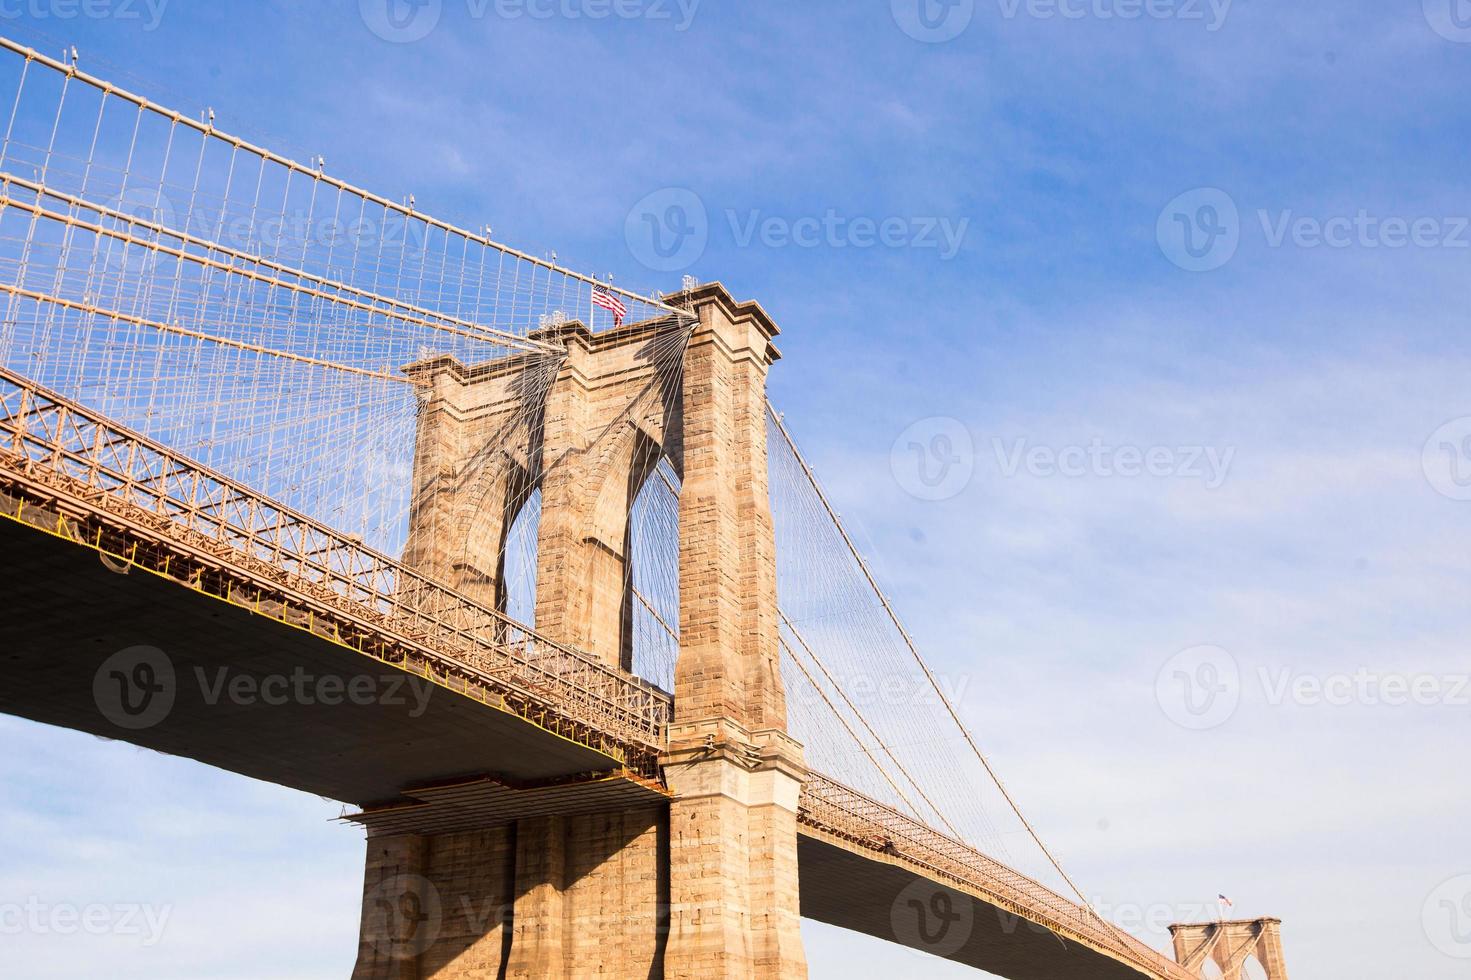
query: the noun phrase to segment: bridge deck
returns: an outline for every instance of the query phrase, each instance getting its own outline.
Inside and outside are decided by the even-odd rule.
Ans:
[[[892,941],[1014,980],[1129,980],[1162,975],[1155,971],[1137,969],[1084,943],[1065,941],[1027,918],[985,900],[972,889],[937,882],[897,858],[889,859],[805,827],[798,843],[801,908],[804,917]],[[943,895],[945,904],[936,908],[937,896]]]
[[[518,781],[539,781],[619,768],[622,761],[401,668],[368,657],[304,623],[297,628],[137,568],[124,575],[108,570],[97,552],[44,534],[13,520],[0,520],[0,550],[7,558],[0,580],[8,609],[25,611],[0,617],[0,658],[6,681],[0,688],[0,712],[129,742],[337,800],[365,804],[399,799],[404,787],[426,779],[495,772]],[[141,729],[120,728],[94,697],[94,682],[112,683],[97,672],[115,653],[141,645],[159,649],[173,673],[175,697],[165,719],[140,716]],[[296,678],[302,678],[307,698],[295,697]]]
[[[1195,975],[1132,936],[1103,922],[1097,915],[975,849],[820,774],[812,773],[802,793],[799,853],[802,915],[904,944],[1016,980],[1051,980],[1063,976],[1087,980],[1146,976],[1176,980],[1198,980]],[[960,916],[947,928],[933,912],[923,925],[916,909],[905,910],[911,900],[926,905],[943,894],[941,911]]]

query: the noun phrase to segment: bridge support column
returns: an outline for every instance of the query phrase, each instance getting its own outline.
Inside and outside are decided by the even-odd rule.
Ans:
[[[732,725],[696,725],[677,726],[665,764],[666,779],[677,798],[671,807],[671,922],[664,974],[672,980],[700,978],[805,978],[806,963],[801,941],[797,870],[797,808],[803,775],[800,748],[781,732],[747,733]]]
[[[801,941],[797,870],[797,802],[805,772],[800,746],[786,735],[786,711],[778,659],[775,547],[767,478],[765,379],[775,357],[775,326],[755,304],[733,305],[723,287],[703,286],[687,295],[700,319],[686,349],[683,385],[683,483],[680,499],[680,652],[675,674],[675,720],[663,766],[671,792],[670,931],[664,974],[672,980],[805,978],[807,970]]]
[[[1220,969],[1224,980],[1243,980],[1246,961],[1254,958],[1263,969],[1267,980],[1288,980],[1280,932],[1280,920],[1272,918],[1195,924],[1177,924],[1170,927],[1176,961],[1198,973],[1207,961],[1213,961]]]
[[[569,939],[563,928],[566,916],[567,842],[564,821],[559,817],[540,817],[520,821],[516,828],[516,863],[513,871],[515,896],[512,917],[512,936],[505,974],[511,980],[563,976],[565,971],[565,955]]]
[[[530,980],[534,978],[654,978],[662,976],[668,900],[668,814],[659,809],[526,819],[507,827],[462,833],[373,837],[368,841],[361,936],[353,980]]]

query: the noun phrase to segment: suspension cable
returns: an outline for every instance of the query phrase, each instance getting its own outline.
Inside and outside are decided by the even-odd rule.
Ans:
[[[798,658],[784,639],[778,636],[778,641],[782,648],[786,650],[791,661],[821,698],[850,736],[903,802],[916,815],[921,812],[911,801],[852,728]]]
[[[1096,912],[1083,891],[1067,873],[1028,820],[986,756],[979,747],[901,621],[823,490],[815,474],[785,426],[782,418],[768,399],[767,411],[798,463],[844,543],[893,624],[970,748],[1042,854],[1077,896],[1086,910],[1120,940],[1124,941],[1114,926]]]
[[[784,611],[779,609],[778,614],[793,636],[842,698],[844,702],[878,745],[918,793],[953,836],[960,840],[963,836],[925,792],[919,783],[894,754],[891,748],[875,731],[867,719],[852,702],[848,695]],[[783,640],[782,644],[791,653],[790,648]]]

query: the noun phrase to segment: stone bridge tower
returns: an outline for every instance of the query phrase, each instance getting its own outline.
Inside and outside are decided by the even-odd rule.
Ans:
[[[564,817],[546,814],[472,832],[370,838],[365,885],[364,934],[354,980],[525,977],[801,978],[807,974],[799,930],[796,805],[805,771],[800,747],[788,735],[779,660],[774,537],[767,482],[765,383],[778,329],[757,303],[736,303],[722,286],[710,283],[675,297],[696,319],[641,322],[594,334],[574,321],[537,334],[564,347],[562,358],[516,357],[477,367],[441,357],[407,369],[427,385],[420,416],[408,562],[487,604],[505,608],[503,546],[516,514],[534,487],[542,492],[535,605],[537,631],[624,669],[632,662],[628,511],[663,454],[679,474],[679,650],[668,748],[660,763],[673,801],[651,810]],[[463,908],[441,908],[434,941],[402,953],[369,941],[370,922],[405,875],[431,884],[436,900],[457,895]]]
[[[1220,968],[1223,980],[1242,980],[1247,961],[1254,958],[1264,971],[1267,980],[1288,980],[1280,931],[1281,922],[1273,917],[1253,920],[1229,921],[1199,924],[1177,924],[1170,927],[1176,960],[1192,972],[1199,973],[1208,961],[1212,961]]]

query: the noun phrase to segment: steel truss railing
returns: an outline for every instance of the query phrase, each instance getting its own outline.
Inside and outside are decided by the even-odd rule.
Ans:
[[[232,570],[280,590],[276,603],[291,607],[293,597],[310,600],[382,634],[384,638],[421,650],[445,673],[469,674],[499,690],[505,703],[540,722],[552,714],[622,744],[630,754],[649,761],[664,746],[673,698],[652,685],[554,641],[337,532],[13,372],[0,367],[0,479],[57,500],[65,500],[165,538],[161,542],[228,562]]]
[[[1174,980],[1199,980],[1198,976],[1136,939],[1105,924],[1095,913],[1067,899],[1043,885],[972,848],[858,792],[817,773],[810,773],[802,794],[799,819],[804,824],[879,853],[897,857],[939,879],[947,879],[984,897],[1001,911],[1044,927],[1063,938],[1076,938],[1136,966],[1152,976]]]

